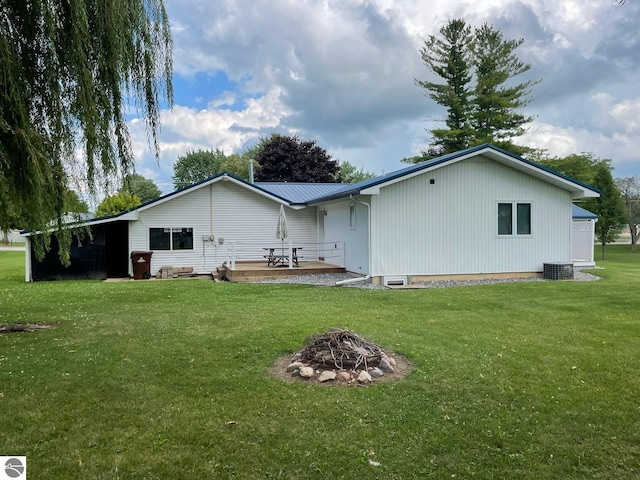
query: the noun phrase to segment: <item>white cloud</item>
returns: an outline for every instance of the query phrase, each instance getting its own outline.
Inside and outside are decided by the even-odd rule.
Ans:
[[[621,130],[628,136],[635,136],[636,140],[640,134],[640,121],[638,117],[638,112],[640,112],[640,97],[632,99],[626,99],[613,105],[610,111],[610,117],[614,123]]]
[[[633,1],[621,6],[610,0],[433,0],[427,3],[417,0],[224,0],[172,0],[168,5],[174,36],[174,62],[176,74],[185,76],[222,73],[238,86],[233,92],[229,86],[207,98],[206,109],[195,109],[196,105],[177,105],[172,112],[163,112],[160,138],[163,148],[159,167],[148,152],[142,125],[131,125],[136,133],[135,148],[140,167],[158,170],[158,176],[166,176],[178,155],[193,148],[221,148],[229,152],[238,150],[247,142],[272,131],[297,132],[301,137],[314,139],[336,157],[375,172],[399,168],[398,159],[418,153],[427,143],[424,120],[442,116],[442,111],[414,85],[414,78],[425,79],[429,74],[420,61],[419,50],[424,40],[452,18],[464,17],[472,26],[487,22],[501,30],[506,38],[524,37],[525,41],[517,53],[533,66],[527,78],[542,78],[525,113],[536,115],[538,119],[522,142],[560,156],[587,151],[613,160],[617,168],[639,168],[636,155],[639,126],[635,114],[640,106],[640,90],[636,81],[640,73],[640,4]],[[238,111],[237,99],[246,99]]]

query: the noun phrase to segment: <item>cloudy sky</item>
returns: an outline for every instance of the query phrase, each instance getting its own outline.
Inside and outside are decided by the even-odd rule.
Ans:
[[[473,26],[487,22],[503,32],[505,38],[524,38],[524,44],[516,50],[519,58],[533,66],[521,80],[543,79],[533,90],[533,100],[524,113],[537,117],[519,143],[548,150],[551,156],[587,152],[613,160],[614,176],[640,175],[640,0],[628,0],[623,6],[613,0],[166,0],[174,39],[174,69],[175,107],[162,113],[161,152],[159,163],[148,148],[142,121],[131,120],[138,172],[154,180],[165,193],[173,189],[171,178],[175,161],[188,150],[222,148],[227,154],[239,152],[272,132],[294,133],[303,139],[314,139],[335,158],[379,174],[404,167],[399,159],[416,154],[430,142],[426,130],[438,125],[445,113],[413,81],[430,77],[418,53],[425,39],[453,18],[463,18]]]

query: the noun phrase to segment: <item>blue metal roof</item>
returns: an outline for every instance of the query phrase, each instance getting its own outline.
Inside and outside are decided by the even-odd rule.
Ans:
[[[572,206],[572,218],[575,219],[597,219],[598,217],[597,215],[581,207],[574,204]]]
[[[599,193],[598,189],[546,167],[516,155],[508,151],[491,144],[480,145],[415,164],[393,172],[356,183],[351,185],[345,184],[345,188],[327,196],[313,199],[313,202],[324,201],[342,197],[352,194],[358,194],[363,190],[408,175],[455,159],[464,156],[489,148],[508,156],[520,162],[534,167],[580,186]]]
[[[278,182],[255,182],[254,185],[269,193],[287,200],[293,204],[304,204],[317,198],[325,197],[339,192],[352,186],[351,184],[331,183],[300,183]]]
[[[491,144],[481,145],[405,167],[387,174],[364,180],[354,184],[332,183],[262,182],[250,183],[229,173],[224,172],[207,178],[201,181],[152,200],[126,211],[114,215],[92,220],[104,220],[110,217],[115,218],[163,200],[187,190],[196,188],[219,177],[227,176],[250,187],[264,192],[290,204],[310,204],[339,198],[359,193],[363,190],[444,163],[469,154],[489,148],[506,155],[516,160],[545,171],[588,189],[598,192],[595,188],[543,166],[522,158]],[[586,210],[580,209],[593,217],[574,217],[577,218],[598,218]]]

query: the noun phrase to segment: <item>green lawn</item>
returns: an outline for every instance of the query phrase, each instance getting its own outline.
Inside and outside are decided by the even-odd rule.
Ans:
[[[282,285],[233,284],[196,280],[107,283],[93,281],[24,283],[22,252],[0,252],[0,322],[60,322],[57,330],[0,335],[0,455],[27,455],[29,479],[201,479],[206,478],[379,479],[627,479],[640,478],[640,299],[640,253],[619,245],[609,247],[598,282],[541,282],[398,291]],[[416,367],[404,381],[367,387],[333,388],[277,381],[267,374],[277,357],[300,348],[305,337],[331,327],[346,327],[386,348],[408,356]]]

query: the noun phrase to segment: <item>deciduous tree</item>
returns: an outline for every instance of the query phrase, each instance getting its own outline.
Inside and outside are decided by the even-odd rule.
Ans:
[[[225,155],[224,151],[219,149],[213,150],[200,150],[194,151],[189,151],[185,155],[178,157],[177,161],[174,165],[174,173],[173,180],[175,189],[183,188],[223,172],[229,173],[237,177],[245,180],[249,180],[249,163],[256,151],[252,149],[239,154]],[[257,164],[254,160],[254,168],[257,168]]]
[[[222,167],[227,159],[223,151],[219,149],[213,150],[200,150],[188,151],[185,155],[179,156],[173,168],[174,172],[173,178],[174,188],[180,189],[201,181],[209,177],[222,172]]]
[[[332,159],[330,155],[313,140],[302,141],[296,136],[275,135],[271,137],[262,147],[255,157],[261,167],[257,169],[255,176],[256,181],[330,183],[334,183],[338,181],[336,177],[339,169],[338,162]]]
[[[615,182],[621,194],[624,206],[626,222],[630,231],[631,239],[631,249],[635,250],[637,245],[637,241],[640,234],[640,179],[637,175],[632,177],[616,178]]]
[[[162,191],[158,187],[153,181],[139,174],[131,174],[124,178],[123,186],[119,191],[137,195],[141,202],[144,203],[159,197],[162,195]]]
[[[586,208],[599,216],[595,226],[596,228],[596,236],[601,243],[602,255],[602,260],[605,260],[605,248],[607,244],[614,242],[622,230],[621,226],[625,221],[624,208],[620,192],[615,183],[611,174],[611,170],[607,163],[602,163],[596,167],[594,177],[593,186],[597,187],[600,191],[600,197],[595,199],[590,199],[584,202]]]
[[[337,178],[339,182],[346,183],[357,183],[364,180],[371,178],[376,177],[375,173],[364,171],[363,167],[359,169],[347,161],[343,161],[339,163],[339,170],[337,174]]]
[[[64,219],[64,195],[68,187],[68,178],[72,175],[92,191],[107,178],[131,171],[133,156],[126,120],[130,102],[145,119],[150,138],[157,150],[160,98],[165,97],[171,104],[172,40],[163,0],[67,0],[63,2],[43,0],[3,1],[0,10],[0,61],[3,71],[0,81],[0,228],[4,226],[14,214],[25,229],[57,228],[61,260],[67,262],[71,233],[62,227]],[[36,255],[41,256],[48,247],[47,236],[36,236]]]
[[[141,204],[140,198],[136,195],[127,192],[121,191],[104,199],[98,206],[95,212],[95,217],[100,217],[117,214],[135,207]]]
[[[604,165],[611,171],[610,160],[598,158],[592,153],[588,152],[584,152],[580,154],[572,154],[565,157],[548,157],[540,156],[534,160],[541,164],[567,176],[593,186],[595,185],[595,175],[600,165]]]

